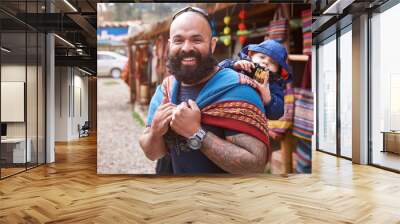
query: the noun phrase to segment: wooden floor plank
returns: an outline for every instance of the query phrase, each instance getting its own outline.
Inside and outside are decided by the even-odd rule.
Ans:
[[[96,175],[96,137],[92,136],[75,142],[56,144],[56,163],[42,166],[0,181],[0,223],[400,223],[400,175],[369,166],[356,165],[348,161],[318,152],[313,152],[313,174],[309,175],[237,176],[183,177],[158,177],[119,175]]]

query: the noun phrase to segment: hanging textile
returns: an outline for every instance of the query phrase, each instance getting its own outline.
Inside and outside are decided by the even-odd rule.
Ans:
[[[286,40],[288,36],[288,22],[287,18],[284,17],[283,8],[282,6],[279,6],[276,11],[274,15],[273,19],[270,23],[268,30],[268,38],[276,41],[280,43],[284,43]]]
[[[312,143],[311,141],[313,133],[314,106],[313,102],[313,94],[311,90],[311,55],[305,67],[302,84],[301,88],[294,88],[295,102],[293,131],[293,135],[298,138],[296,148],[296,172],[301,173],[311,173],[311,157],[312,153],[311,151]]]
[[[311,55],[312,43],[312,14],[310,9],[308,9],[303,11],[302,10],[301,16],[302,14],[303,32],[303,54]]]

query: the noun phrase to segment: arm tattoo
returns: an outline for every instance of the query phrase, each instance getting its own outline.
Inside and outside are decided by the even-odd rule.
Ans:
[[[227,138],[228,140],[222,139],[210,132],[208,132],[203,142],[202,152],[212,161],[227,172],[239,174],[246,173],[250,173],[263,172],[266,164],[267,147],[264,143],[253,137],[246,134],[238,134]]]

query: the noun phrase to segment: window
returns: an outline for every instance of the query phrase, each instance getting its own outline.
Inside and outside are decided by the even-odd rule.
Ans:
[[[317,101],[318,103],[317,107],[318,119],[318,137],[317,141],[318,143],[317,148],[320,150],[332,153],[336,153],[336,129],[336,80],[336,37],[335,35],[330,38],[321,44],[319,46],[317,54],[318,60],[318,79],[318,97]]]
[[[388,148],[386,144],[391,143],[386,141],[384,132],[388,132],[400,130],[400,70],[398,56],[400,50],[400,46],[398,42],[400,38],[400,33],[393,27],[398,27],[398,21],[400,21],[400,3],[387,10],[378,14],[374,14],[371,20],[371,100],[370,98],[371,109],[370,114],[372,123],[370,133],[372,144],[371,155],[372,163],[376,165],[383,166],[391,169],[400,170],[400,155],[395,153],[400,147],[399,145],[394,145],[394,149]],[[394,137],[394,142],[400,142],[400,132]],[[397,153],[400,153],[399,149]]]
[[[45,163],[45,61],[46,55],[45,48],[46,40],[45,35],[38,30],[28,27],[22,22],[0,11],[0,16],[3,23],[0,23],[0,47],[6,50],[0,50],[0,61],[1,101],[0,108],[1,114],[14,115],[19,111],[22,115],[20,119],[9,119],[5,116],[1,118],[2,126],[6,125],[7,129],[5,135],[6,139],[0,145],[0,179],[39,165]],[[27,2],[25,1],[9,1],[7,4],[19,7],[19,16],[24,17],[25,13],[37,13],[42,12],[42,6],[46,2],[42,1]],[[22,102],[17,110],[11,110],[9,105],[16,103],[9,100],[14,95],[21,95]],[[13,21],[12,23],[3,21]]]
[[[352,38],[351,25],[343,30],[339,40],[340,42],[340,92],[340,155],[345,157],[352,158]]]

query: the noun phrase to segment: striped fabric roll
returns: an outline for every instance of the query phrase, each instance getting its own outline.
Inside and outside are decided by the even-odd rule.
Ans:
[[[293,135],[304,140],[311,141],[313,133],[313,106],[314,108],[313,101],[313,93],[309,90],[298,88],[294,88],[294,95],[295,99],[294,108],[294,116],[293,131]]]
[[[303,11],[302,12],[301,14],[302,16],[303,29],[302,27],[303,34],[303,54],[311,55],[312,43],[312,14],[310,9],[308,9]]]
[[[278,42],[283,43],[287,38],[287,34],[288,24],[286,19],[282,19],[280,20],[275,20],[270,22],[269,31],[269,38]]]
[[[311,173],[312,163],[311,143],[312,142],[308,141],[302,139],[298,139],[296,147],[296,173]]]
[[[284,43],[287,38],[288,26],[288,20],[283,15],[282,8],[278,8],[274,15],[274,17],[270,24],[268,28],[268,32],[269,38],[270,39],[274,40],[280,43]]]

